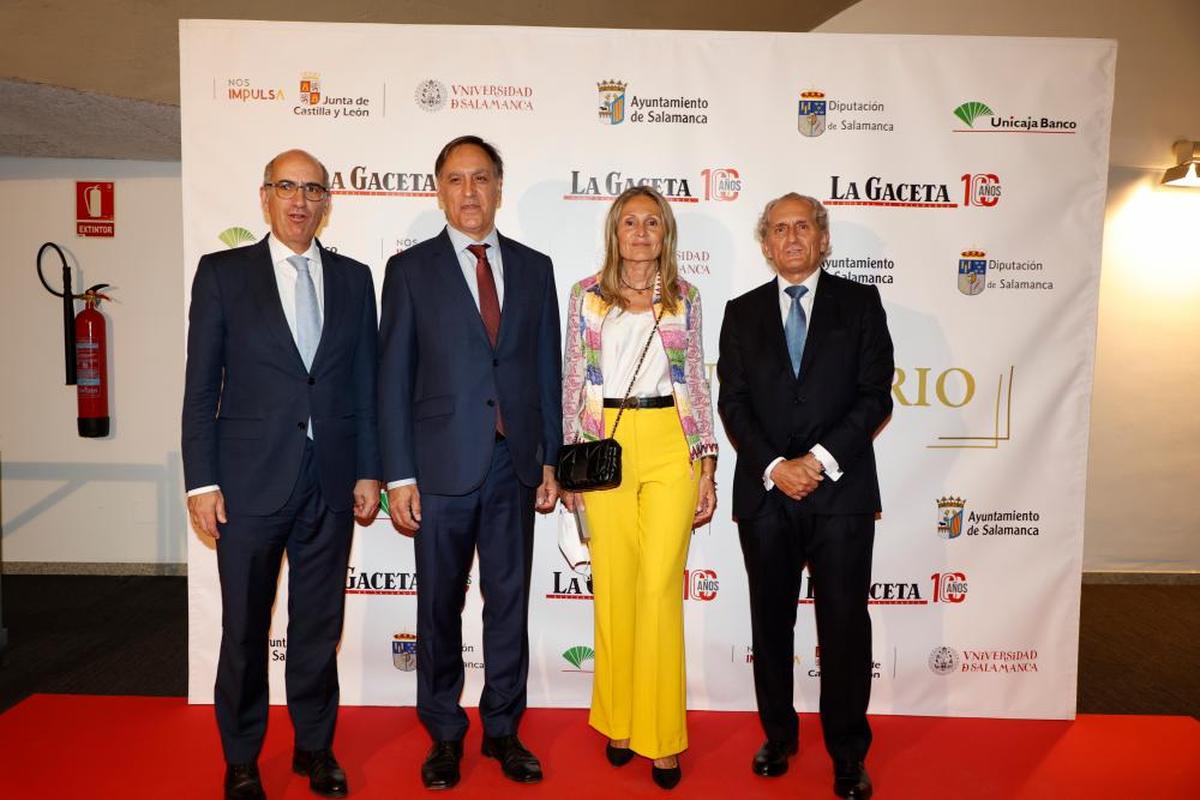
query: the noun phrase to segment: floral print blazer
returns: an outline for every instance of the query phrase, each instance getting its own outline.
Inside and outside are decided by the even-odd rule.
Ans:
[[[601,297],[598,275],[593,275],[573,285],[569,302],[563,380],[564,442],[594,441],[605,437],[603,409],[604,381],[601,366],[602,327],[613,306]],[[700,458],[717,454],[709,386],[703,354],[701,302],[698,289],[679,278],[682,299],[674,313],[662,311],[660,278],[655,285],[653,304],[655,315],[662,313],[657,334],[667,355],[675,404],[692,463]]]

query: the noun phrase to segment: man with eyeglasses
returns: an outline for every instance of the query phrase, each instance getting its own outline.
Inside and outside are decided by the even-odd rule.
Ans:
[[[354,517],[365,523],[374,517],[379,503],[381,466],[376,438],[376,308],[372,277],[367,266],[322,247],[314,237],[330,210],[326,167],[305,151],[289,150],[268,161],[259,195],[272,232],[257,244],[202,256],[192,286],[182,427],[182,449],[189,513],[196,532],[214,538],[222,596],[222,635],[214,696],[217,721],[227,766],[224,785],[226,800],[258,800],[265,797],[257,766],[268,717],[268,632],[283,554],[289,561],[286,681],[288,707],[295,731],[292,770],[307,777],[315,794],[342,798],[348,791],[346,776],[331,751],[339,698],[336,656],[342,629],[345,579]]]

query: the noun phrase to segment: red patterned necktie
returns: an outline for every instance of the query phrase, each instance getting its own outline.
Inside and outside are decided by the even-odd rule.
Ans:
[[[486,254],[489,244],[471,244],[467,249],[477,258],[476,273],[480,314],[493,348],[497,345],[501,314],[495,280]],[[496,430],[500,435],[504,435],[504,427],[500,409],[497,403]]]
[[[493,348],[497,343],[501,315],[496,285],[486,253],[489,244],[471,244],[467,249],[477,258],[476,271],[480,313]]]

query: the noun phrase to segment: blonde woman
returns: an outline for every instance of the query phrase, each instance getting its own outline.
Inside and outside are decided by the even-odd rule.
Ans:
[[[622,446],[622,483],[617,488],[563,496],[568,509],[583,504],[589,526],[595,615],[595,672],[590,724],[609,739],[605,753],[614,767],[630,763],[635,753],[653,760],[652,777],[661,788],[672,789],[680,780],[679,754],[687,747],[682,582],[692,528],[710,520],[716,505],[714,473],[717,453],[709,388],[704,366],[699,290],[679,278],[676,261],[676,224],[667,200],[650,187],[634,187],[618,196],[608,211],[605,230],[606,256],[600,272],[575,284],[570,296],[563,388],[565,442],[596,440],[611,435],[620,411],[616,437]]]

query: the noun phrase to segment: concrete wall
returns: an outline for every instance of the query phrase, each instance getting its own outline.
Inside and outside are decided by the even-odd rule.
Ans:
[[[0,367],[0,498],[5,566],[20,569],[20,562],[178,563],[185,560],[185,528],[179,448],[179,421],[183,360],[183,300],[180,165],[172,163],[0,158]],[[72,266],[78,268],[76,290],[101,282],[111,283],[114,302],[101,307],[109,322],[112,434],[108,439],[82,439],[77,436],[75,389],[64,385],[61,307],[36,279],[35,254],[45,240],[62,245]],[[115,180],[116,234],[113,239],[80,239],[74,234],[76,180]],[[48,281],[60,286],[60,261],[50,252],[43,261]]]

